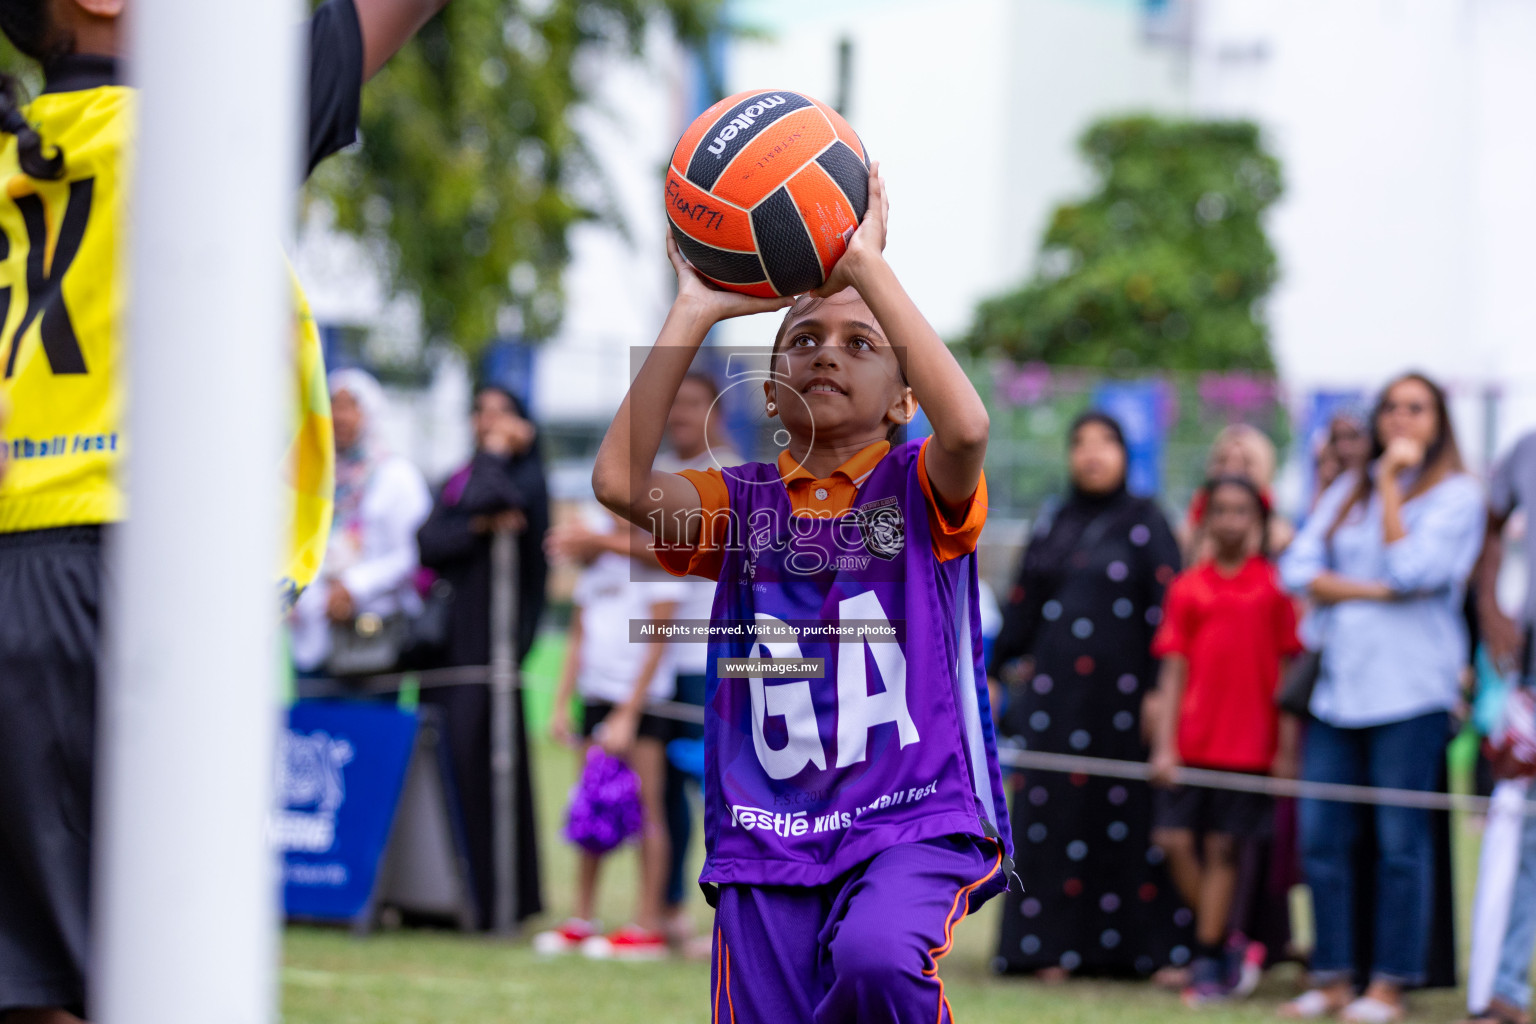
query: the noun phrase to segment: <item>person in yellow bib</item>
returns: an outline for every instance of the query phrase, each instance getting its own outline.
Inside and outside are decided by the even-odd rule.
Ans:
[[[133,144],[133,92],[120,78],[128,0],[0,0],[0,28],[17,50],[41,63],[46,87],[24,107],[15,80],[0,75],[0,410],[0,666],[0,1020],[5,1024],[67,1024],[87,1014],[93,756],[100,607],[104,589],[102,538],[126,513],[118,472],[130,444],[123,409],[125,279],[119,271],[129,191],[127,172]],[[361,87],[448,0],[327,0],[308,24],[306,169],[355,140]],[[315,326],[296,285],[291,440],[281,482],[291,495],[291,541],[278,575],[280,592],[291,601],[315,573],[324,554],[333,484],[328,396]]]

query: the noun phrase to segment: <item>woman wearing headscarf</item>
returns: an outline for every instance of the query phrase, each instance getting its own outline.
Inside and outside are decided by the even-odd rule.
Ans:
[[[431,506],[431,497],[421,473],[406,459],[390,452],[378,435],[387,400],[374,377],[359,369],[338,369],[328,375],[336,453],[334,514],[325,560],[314,583],[301,594],[291,613],[292,656],[297,669],[303,674],[323,674],[332,648],[333,629],[349,627],[360,615],[371,614],[381,618],[420,611],[420,601],[412,583],[419,567],[415,537]]]
[[[514,530],[517,556],[515,655],[520,662],[531,648],[544,607],[548,567],[542,543],[550,522],[547,484],[534,426],[517,397],[502,387],[486,384],[475,392],[472,421],[476,447],[470,462],[447,480],[417,536],[422,564],[451,586],[453,596],[444,663],[450,666],[488,665],[491,655],[492,541],[498,530]],[[489,929],[495,908],[491,752],[492,721],[489,688],[482,684],[466,684],[422,689],[422,701],[440,708],[463,823],[478,925]],[[520,920],[542,911],[537,834],[521,691],[513,703],[518,756],[514,771],[517,790],[517,915]]]
[[[1180,566],[1178,546],[1157,504],[1126,492],[1127,450],[1120,426],[1110,417],[1093,411],[1076,419],[1069,434],[1070,492],[1056,508],[1038,515],[1004,614],[989,673],[1009,690],[1001,730],[1024,749],[1134,761],[1148,756],[1139,723],[1142,695],[1156,684],[1156,664],[1150,653],[1166,587]],[[1161,853],[1150,842],[1150,792],[1144,783],[1039,771],[1012,772],[1010,786],[1017,869],[1025,891],[1008,893],[998,957],[999,969],[1036,972],[1046,980],[1067,974],[1148,974],[1172,961],[1187,960],[1190,916],[1164,875]]]

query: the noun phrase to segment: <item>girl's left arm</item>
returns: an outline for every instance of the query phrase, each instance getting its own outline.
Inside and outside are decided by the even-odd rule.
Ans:
[[[878,163],[871,167],[868,190],[869,202],[866,215],[825,285],[816,294],[828,295],[852,285],[870,308],[892,347],[905,355],[907,380],[934,430],[924,458],[933,489],[946,505],[963,508],[976,492],[980,481],[989,432],[989,416],[978,394],[946,346],[907,293],[883,255],[889,206]]]
[[[616,707],[606,721],[599,743],[613,756],[624,756],[632,748],[638,733],[639,723],[647,703],[647,695],[656,675],[667,646],[666,642],[650,642],[645,647],[645,651],[638,666],[633,690],[628,698]],[[677,601],[659,601],[650,603],[649,610],[651,621],[659,625],[669,623],[675,617],[678,606]]]

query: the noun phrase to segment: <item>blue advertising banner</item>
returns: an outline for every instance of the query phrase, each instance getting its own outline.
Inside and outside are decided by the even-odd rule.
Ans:
[[[367,905],[390,832],[418,727],[415,715],[391,706],[315,700],[298,702],[290,709],[288,727],[281,737],[278,761],[280,797],[283,805],[274,822],[275,841],[283,856],[284,905],[287,915],[337,920],[351,920]]]
[[[1094,392],[1093,406],[1118,421],[1124,433],[1129,459],[1126,488],[1134,494],[1147,497],[1158,495],[1162,482],[1161,467],[1169,404],[1165,383],[1154,380],[1139,381],[1114,381],[1101,384]]]
[[[520,338],[499,338],[486,347],[481,360],[480,380],[506,389],[519,398],[530,416],[538,416],[537,399],[534,390],[537,356],[534,345]]]

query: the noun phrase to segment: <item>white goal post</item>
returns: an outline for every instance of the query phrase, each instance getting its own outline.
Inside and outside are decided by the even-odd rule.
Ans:
[[[290,234],[300,168],[298,46],[303,11],[296,1],[136,0],[129,6],[129,80],[140,89],[125,279],[129,282],[129,522],[110,537],[109,606],[103,615],[112,655],[102,681],[98,737],[92,1014],[102,1024],[255,1024],[276,1019],[278,862],[266,840],[278,709],[276,678],[280,435],[290,397],[281,383],[292,331],[291,297],[280,246]]]

